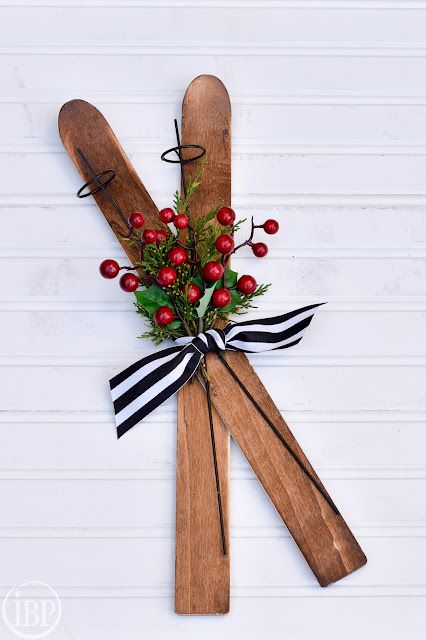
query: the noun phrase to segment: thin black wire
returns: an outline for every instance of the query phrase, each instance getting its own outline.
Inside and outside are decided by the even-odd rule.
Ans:
[[[91,179],[82,186],[77,195],[81,198],[102,191],[105,196],[117,214],[130,232],[133,231],[122,211],[106,188],[106,186],[116,175],[112,169],[107,170],[97,174],[81,150],[82,149],[76,148],[77,152],[87,169],[92,175]],[[82,196],[81,191],[93,182],[97,182],[99,186],[94,190]],[[104,175],[112,172],[111,177],[105,182],[103,182],[99,179]]]
[[[206,151],[201,145],[182,145],[181,142],[177,120],[174,118],[174,123],[177,142],[177,146],[164,152],[161,156],[162,160],[167,162],[180,164],[182,188],[186,198],[187,195],[187,182],[185,172],[185,165],[199,159],[205,155]],[[212,409],[211,393],[209,381],[205,378],[205,386],[210,432],[214,470],[218,511],[219,516],[222,550],[224,556],[227,556],[227,547],[224,520],[223,508],[218,467],[215,437]],[[198,149],[201,153],[188,159],[182,159],[182,149],[189,149]],[[179,160],[171,160],[166,157],[171,151],[177,154]]]
[[[210,431],[214,464],[216,488],[220,521],[221,535],[223,555],[227,556],[227,548],[225,531],[223,511],[220,486],[218,470],[216,449],[212,408],[210,388],[210,384],[208,380],[205,380],[205,386],[209,419]]]
[[[217,356],[226,368],[230,374],[252,403],[262,417],[278,438],[281,443],[293,458],[302,470],[327,502],[337,515],[341,515],[337,507],[329,495],[324,490],[315,478],[293,450],[273,423],[249,391],[245,386],[220,352],[215,352]]]

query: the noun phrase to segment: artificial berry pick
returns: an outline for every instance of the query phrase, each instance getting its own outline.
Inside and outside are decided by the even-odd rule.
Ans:
[[[163,208],[159,213],[159,217],[162,222],[166,224],[167,224],[171,223],[174,219],[175,217],[175,213],[173,209],[169,208]]]
[[[279,222],[273,219],[267,219],[263,225],[263,228],[266,233],[272,235],[277,233],[279,229]]]
[[[252,244],[252,249],[253,253],[256,257],[261,258],[266,256],[268,252],[268,248],[266,244],[262,242],[260,242]]]
[[[212,297],[212,301],[214,306],[220,308],[227,306],[231,301],[232,298],[229,289],[225,288],[219,288],[214,291]]]
[[[152,244],[156,243],[157,239],[157,234],[156,230],[151,229],[147,229],[143,231],[142,236],[142,241],[146,244]]]
[[[160,306],[154,314],[154,320],[160,327],[164,327],[170,324],[174,319],[174,312],[170,307],[166,306]]]
[[[224,268],[219,262],[213,261],[209,261],[204,267],[202,273],[203,273],[203,277],[206,281],[211,282],[218,281],[222,277],[224,272]]]
[[[242,275],[237,282],[237,289],[245,295],[249,295],[253,293],[256,289],[257,283],[254,277],[250,275]]]
[[[177,278],[177,274],[175,270],[171,267],[167,266],[160,267],[160,269],[157,276],[157,280],[160,285],[165,287],[170,286],[175,282]]]
[[[235,244],[233,239],[230,235],[226,234],[222,234],[217,238],[215,242],[215,246],[218,252],[225,255],[229,254],[233,251]]]
[[[169,235],[166,230],[162,229],[157,229],[159,230],[155,230],[156,234],[156,242],[157,246],[159,244],[168,238],[168,234]]]
[[[180,266],[186,262],[188,258],[188,255],[186,251],[183,247],[172,247],[167,254],[168,260],[177,266]]]
[[[134,212],[130,214],[129,219],[129,224],[132,228],[136,229],[142,227],[144,224],[144,216],[139,212]]]
[[[235,221],[236,217],[234,210],[229,207],[223,207],[218,210],[216,215],[217,219],[220,224],[224,226],[228,226],[232,225]]]
[[[119,283],[124,292],[132,292],[136,290],[139,286],[140,282],[139,278],[134,274],[130,273],[126,273],[121,276]]]
[[[106,259],[99,265],[99,270],[102,276],[107,279],[111,279],[115,278],[118,274],[120,269],[119,264],[115,260],[111,259]]]
[[[179,214],[177,215],[176,215],[173,221],[175,227],[179,230],[183,230],[187,228],[189,224],[189,220],[187,216],[183,214]]]
[[[186,297],[188,301],[192,304],[195,304],[200,298],[202,293],[200,287],[193,283],[192,283],[187,286],[188,287],[183,287],[183,293],[186,293]]]
[[[236,247],[233,235],[243,221],[236,223],[236,212],[229,207],[213,208],[192,225],[188,207],[189,197],[175,195],[174,209],[167,207],[158,212],[160,221],[165,224],[173,223],[178,231],[188,229],[184,239],[173,233],[166,227],[145,229],[131,235],[128,240],[134,244],[140,257],[135,267],[144,277],[128,272],[120,278],[120,285],[123,290],[136,292],[136,304],[138,312],[149,320],[151,326],[144,335],[158,344],[165,339],[197,335],[201,327],[205,331],[213,327],[218,318],[227,317],[229,313],[243,313],[252,306],[252,300],[266,292],[269,285],[258,285],[254,277],[246,274],[240,277],[227,266],[230,257],[244,247],[250,247],[256,257],[264,257],[269,250],[264,242],[254,242],[254,236],[258,228],[269,234],[277,233],[279,226],[276,220],[268,219],[262,224],[256,225],[252,217],[249,236]],[[122,269],[132,271],[131,267],[120,267],[115,260],[106,260],[99,266],[103,277],[115,278]],[[187,193],[192,195],[201,181],[198,173],[187,185]],[[143,215],[135,211],[130,220],[136,229],[143,221]]]

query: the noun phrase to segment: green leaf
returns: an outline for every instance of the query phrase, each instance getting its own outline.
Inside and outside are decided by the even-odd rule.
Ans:
[[[238,279],[238,274],[234,271],[229,268],[226,268],[226,279],[225,277],[226,283],[226,288],[230,288],[235,287]],[[216,283],[216,288],[220,288],[223,286],[222,282],[224,281],[221,279]]]
[[[197,314],[199,318],[203,317],[205,313],[211,298],[212,294],[216,287],[216,283],[206,289],[204,295],[200,298],[197,309]]]
[[[174,308],[170,297],[162,288],[155,284],[150,286],[150,287],[143,291],[135,291],[135,295],[138,305],[142,306],[148,313],[152,317],[159,306],[168,306]]]
[[[191,282],[198,286],[202,291],[204,284],[204,283],[202,278],[199,272],[197,271],[194,275]]]
[[[231,290],[231,302],[226,306],[221,308],[220,311],[221,314],[225,314],[233,312],[236,307],[240,304],[241,300],[241,296],[238,291],[234,290]]]

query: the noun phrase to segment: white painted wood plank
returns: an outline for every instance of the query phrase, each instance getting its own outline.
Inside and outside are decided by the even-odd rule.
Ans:
[[[12,584],[14,579],[24,583],[27,575],[40,575],[47,584],[74,587],[77,594],[86,588],[95,587],[101,596],[104,588],[112,587],[119,591],[121,586],[131,589],[147,586],[145,576],[155,576],[150,582],[150,588],[171,587],[173,578],[173,545],[171,540],[122,539],[22,540],[16,544],[12,540],[2,539],[0,543],[0,553],[14,560],[4,569],[5,584]],[[291,538],[276,538],[268,539],[267,545],[256,539],[240,538],[232,544],[233,570],[233,585],[238,589],[250,588],[252,594],[261,596],[264,587],[281,592],[294,592],[297,588],[316,587],[316,580]],[[409,547],[399,538],[362,538],[363,547],[375,560],[371,563],[368,585],[365,581],[365,571],[360,570],[352,574],[339,584],[327,588],[329,597],[355,587],[359,592],[372,593],[378,587],[383,588],[392,587],[403,591],[408,579],[414,587],[424,587],[424,575],[426,560],[426,538],[412,538]],[[387,561],[390,555],[393,559],[392,565]]]
[[[41,358],[41,362],[56,362],[62,358],[69,364],[83,362],[99,363],[109,358],[111,362],[123,361],[154,350],[150,341],[137,339],[145,327],[142,319],[129,307],[128,312],[110,311],[103,312],[65,311],[4,311],[0,313],[0,363],[13,362],[14,357],[19,363],[36,363],[36,358]],[[383,311],[359,312],[342,312],[330,306],[311,328],[316,330],[313,336],[309,335],[295,350],[254,356],[253,362],[260,365],[264,359],[272,363],[285,362],[289,357],[293,363],[307,357],[338,358],[354,366],[360,359],[364,363],[370,359],[374,361],[387,359],[389,365],[399,365],[401,360],[408,363],[426,355],[426,346],[420,338],[425,322],[425,312],[394,312],[390,314]],[[257,313],[250,313],[243,319],[272,315],[271,310],[260,305]],[[282,311],[289,309],[290,301],[282,304]],[[275,313],[281,311],[277,302]],[[16,342],[16,335],[21,335],[20,340]]]
[[[359,596],[334,599],[321,590],[322,598],[293,596],[285,599],[278,597],[242,598],[234,588],[232,612],[227,616],[212,616],[207,619],[203,616],[176,616],[173,612],[173,598],[169,590],[157,597],[147,595],[141,590],[139,597],[63,597],[64,617],[56,632],[58,640],[68,640],[70,633],[82,640],[117,640],[121,635],[130,640],[139,640],[144,634],[164,640],[172,640],[181,636],[191,640],[198,640],[201,634],[209,640],[219,634],[256,640],[259,636],[259,620],[262,621],[262,637],[266,640],[274,640],[279,632],[285,631],[290,637],[308,637],[312,632],[312,623],[314,619],[316,637],[321,640],[337,637],[344,631],[346,640],[374,640],[382,634],[387,638],[398,639],[404,636],[409,624],[412,640],[422,640],[424,633],[424,623],[421,604],[423,599],[416,597],[393,596],[391,600],[387,598]]]
[[[424,104],[357,104],[357,99],[346,98],[346,104],[333,104],[338,98],[328,97],[308,98],[313,104],[306,104],[308,96],[291,96],[281,99],[281,103],[273,104],[280,98],[264,96],[262,104],[256,104],[260,96],[248,96],[233,99],[233,134],[236,145],[241,140],[261,140],[266,141],[285,140],[289,143],[303,140],[307,143],[314,144],[326,140],[330,142],[379,142],[392,144],[400,140],[418,142],[425,139],[426,119]],[[145,138],[152,141],[172,139],[172,120],[179,114],[182,92],[171,94],[117,94],[108,100],[102,91],[99,95],[86,95],[87,99],[92,102],[104,113],[125,146],[129,139]],[[42,93],[38,98],[41,102],[34,102],[34,97],[25,92],[17,96],[0,93],[0,138],[6,140],[38,139],[48,141],[57,141],[56,117],[59,105],[77,94],[56,95],[51,97],[50,93]],[[330,104],[321,104],[321,100],[330,102]],[[238,100],[244,100],[244,104],[239,104]],[[118,104],[110,103],[114,99]],[[345,101],[344,95],[339,99]]]
[[[371,299],[377,296],[385,298],[397,296],[402,302],[405,297],[424,297],[426,287],[425,262],[422,258],[398,260],[387,258],[357,260],[352,258],[323,259],[319,258],[273,258],[273,253],[265,260],[254,259],[247,250],[242,257],[235,259],[235,267],[239,273],[253,273],[259,282],[271,282],[274,273],[281,273],[281,282],[276,280],[265,298],[265,302],[275,304],[289,298],[305,297],[324,302],[335,299]],[[99,260],[93,258],[67,259],[51,258],[16,259],[2,258],[0,262],[1,271],[4,279],[1,297],[2,301],[42,301],[48,299],[52,301],[102,301],[107,303],[122,302],[132,308],[134,297],[121,291],[117,282],[101,279],[98,270]],[[326,313],[326,310],[319,310],[318,314]],[[286,305],[290,311],[291,302]]]
[[[64,612],[57,640],[93,640],[214,637],[275,638],[281,632],[296,638],[424,639],[425,477],[422,414],[424,409],[425,207],[426,4],[422,1],[366,0],[161,0],[88,0],[0,0],[0,174],[8,178],[1,183],[0,294],[0,504],[1,596],[15,583],[30,578],[50,580],[60,591]],[[179,115],[183,89],[195,75],[211,72],[223,78],[233,98],[234,202],[244,216],[280,217],[283,234],[268,239],[271,249],[267,262],[238,259],[239,271],[254,272],[259,281],[283,273],[258,311],[267,314],[321,299],[330,299],[296,352],[253,358],[253,362],[370,557],[366,568],[330,590],[319,589],[236,447],[232,449],[232,514],[233,594],[231,615],[223,618],[180,618],[172,613],[175,426],[174,400],[117,443],[106,383],[110,375],[150,348],[136,340],[141,326],[128,297],[97,275],[98,259],[121,254],[95,207],[74,199],[80,180],[57,142],[56,115],[63,101],[84,96],[104,110],[160,207],[167,205],[178,175],[160,163],[157,155],[172,141],[172,119]]]
[[[319,154],[306,152],[274,154],[265,152],[260,155],[236,154],[233,159],[234,187],[237,193],[257,193],[269,195],[284,193],[309,194],[346,193],[350,194],[425,193],[424,178],[426,167],[426,155],[373,155],[360,153],[336,154],[327,150]],[[60,194],[74,194],[81,185],[78,177],[64,153],[50,154],[25,152],[0,153],[0,171],[8,172],[9,180],[0,185],[0,194],[29,194],[40,195],[54,192]],[[173,193],[177,176],[176,170],[166,168],[156,154],[130,153],[129,155],[149,190],[161,188],[162,193]],[[25,183],[21,178],[22,172],[26,177]]]
[[[269,217],[278,217],[282,225],[279,234],[267,238],[268,245],[281,251],[288,250],[299,256],[304,249],[318,255],[326,255],[331,251],[341,251],[341,256],[363,257],[395,251],[410,256],[415,249],[426,246],[426,206],[398,206],[313,206],[308,204],[279,206],[270,204],[265,197],[265,202],[251,205],[237,203],[234,207],[239,217],[246,218],[252,215],[260,222]],[[57,255],[87,256],[96,254],[103,257],[103,252],[121,253],[117,241],[95,205],[80,204],[77,200],[69,206],[62,205],[42,206],[34,205],[0,209],[3,233],[0,239],[0,256],[6,251],[13,255],[46,256],[53,252]],[[158,206],[169,205],[170,198],[163,197]],[[248,224],[244,224],[239,235],[243,237],[247,233]]]
[[[424,379],[421,368],[414,366],[393,367],[381,366],[340,366],[336,365],[322,366],[299,365],[293,361],[290,366],[256,366],[256,370],[273,398],[279,405],[283,403],[290,410],[336,411],[385,409],[406,411],[424,410],[426,403]],[[2,391],[2,409],[7,411],[16,410],[30,411],[62,410],[87,411],[111,410],[108,380],[125,366],[133,363],[133,359],[118,366],[37,366],[0,366],[0,383]],[[169,401],[174,407],[174,401]]]
[[[121,446],[114,437],[113,417],[108,421],[102,417],[96,422],[84,422],[84,415],[78,421],[75,415],[62,416],[64,422],[49,422],[47,413],[35,424],[22,417],[21,422],[0,422],[0,437],[8,445],[0,449],[0,477],[9,477],[88,477],[135,477],[153,474],[173,476],[175,463],[175,415],[164,412],[155,419],[147,417],[142,427],[132,431],[135,446]],[[375,421],[368,415],[361,421],[361,417],[331,422],[317,414],[313,416],[313,422],[307,422],[302,413],[295,417],[293,412],[283,411],[294,433],[320,475],[361,478],[376,475],[381,478],[424,475],[426,466],[422,449],[412,444],[422,441],[424,427],[421,421],[409,423],[381,416],[382,422]],[[247,476],[248,466],[237,447],[232,446],[232,468],[234,476]],[[260,518],[258,525],[263,526]]]
[[[115,91],[128,91],[134,89],[134,78],[143,77],[143,86],[155,91],[179,91],[200,73],[213,73],[223,80],[231,93],[243,93],[249,87],[256,87],[257,93],[271,91],[270,78],[274,78],[274,90],[295,92],[324,90],[357,91],[379,91],[422,92],[426,91],[425,56],[398,56],[398,51],[391,52],[387,55],[342,56],[339,51],[320,56],[318,50],[312,50],[311,55],[296,55],[295,51],[289,51],[289,56],[251,56],[249,65],[245,57],[250,50],[248,46],[240,56],[227,55],[217,47],[214,54],[200,56],[200,50],[195,49],[188,54],[176,56],[182,50],[177,47],[168,56],[161,46],[160,56],[144,52],[118,55],[117,49],[111,51],[112,55],[106,56],[99,53],[63,53],[58,61],[58,49],[38,55],[14,52],[0,56],[0,67],[4,91],[15,91],[22,89],[33,91],[48,91],[52,89],[69,92],[69,99],[75,97],[75,87],[82,98],[86,92],[105,89],[105,74],[99,73],[99,69],[108,68],[108,87],[113,87]],[[80,73],[83,65],[85,73]]]
[[[166,477],[156,474],[152,474],[144,480],[95,478],[81,479],[37,479],[7,480],[3,478],[0,484],[0,494],[2,501],[2,526],[6,528],[28,527],[53,528],[73,527],[98,529],[120,527],[126,528],[133,527],[171,528],[174,523],[175,480],[173,473]],[[423,498],[426,482],[425,478],[357,478],[329,478],[323,480],[348,522],[359,526],[382,527],[397,525],[413,526],[420,525],[424,528],[426,520],[426,507]],[[234,477],[232,484],[232,525],[236,527],[254,527],[265,528],[282,526],[282,522],[270,503],[255,476],[251,473],[251,477]],[[127,449],[136,448],[137,442],[131,434],[120,446]],[[149,580],[155,580],[154,574],[148,573]],[[157,531],[153,529],[153,538],[157,537]]]
[[[113,26],[114,41],[126,44],[130,42],[154,43],[176,41],[178,36],[183,42],[192,40],[195,33],[197,40],[229,43],[248,42],[321,42],[386,43],[394,41],[419,42],[424,41],[426,22],[425,12],[421,10],[407,12],[400,8],[385,12],[377,8],[366,13],[362,8],[349,12],[336,5],[335,9],[326,11],[321,7],[311,10],[308,15],[305,8],[277,8],[266,11],[260,6],[252,6],[247,2],[238,7],[228,7],[225,21],[222,13],[214,6],[199,4],[194,11],[194,6],[184,6],[174,11],[168,6],[128,6],[126,12],[119,6],[104,6],[102,11],[93,6],[56,8],[50,7],[2,7],[0,11],[0,38],[3,44],[37,44],[44,42],[59,44],[73,42],[72,34],[78,33],[78,42],[82,44],[107,43]],[[40,26],[37,32],[29,27],[34,19],[38,20]],[[93,29],[94,22],[98,27]]]

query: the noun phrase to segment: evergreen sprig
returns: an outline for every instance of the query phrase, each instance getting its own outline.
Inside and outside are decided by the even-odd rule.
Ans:
[[[238,288],[238,274],[227,267],[230,255],[224,256],[218,250],[215,244],[218,237],[224,234],[233,235],[246,220],[239,220],[228,226],[219,225],[216,218],[220,206],[213,207],[201,217],[190,211],[191,200],[201,183],[204,166],[203,161],[194,176],[188,179],[186,196],[176,191],[173,200],[173,206],[176,214],[183,214],[187,216],[189,223],[187,230],[172,233],[170,228],[167,236],[157,243],[143,244],[143,235],[140,229],[125,241],[136,243],[141,251],[141,261],[135,266],[145,273],[140,283],[144,286],[136,291],[136,312],[148,321],[147,330],[139,337],[151,339],[156,345],[168,338],[175,338],[186,335],[195,335],[200,331],[209,329],[219,318],[227,318],[230,313],[240,314],[244,313],[254,306],[255,299],[266,293],[270,285],[260,285],[251,293],[245,296]],[[224,276],[216,283],[206,282],[203,277],[203,269],[209,261],[220,262],[224,268]],[[159,286],[158,273],[165,266],[173,267],[176,275],[175,281],[169,287]],[[168,257],[169,251],[174,247],[180,247],[187,252],[188,259],[180,266],[171,263]],[[216,307],[212,301],[214,291],[223,288],[228,289],[231,301],[224,307]],[[160,326],[155,319],[155,313],[161,307],[166,307],[173,311],[174,319],[165,326]],[[200,292],[199,300],[195,303],[188,300],[188,292],[191,285],[198,287]],[[251,243],[255,227],[253,223],[250,238],[234,250]]]

